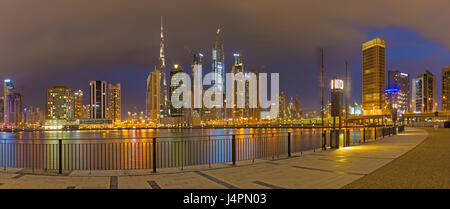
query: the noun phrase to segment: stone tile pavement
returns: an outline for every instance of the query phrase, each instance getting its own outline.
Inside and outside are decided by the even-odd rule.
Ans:
[[[421,129],[407,128],[406,132],[396,136],[388,137],[369,143],[345,148],[322,151],[318,150],[295,154],[292,158],[273,160],[257,160],[253,163],[249,162],[238,162],[236,167],[228,164],[214,165],[210,169],[206,166],[195,168],[187,168],[183,171],[175,170],[171,173],[164,171],[154,174],[149,171],[119,171],[73,172],[64,176],[23,174],[18,170],[8,170],[8,172],[0,172],[0,189],[18,189],[22,188],[37,189],[134,189],[174,189],[178,188],[185,189],[218,189],[237,188],[248,189],[313,188],[325,189],[330,188],[340,188],[371,173],[414,148],[428,136],[427,132]]]

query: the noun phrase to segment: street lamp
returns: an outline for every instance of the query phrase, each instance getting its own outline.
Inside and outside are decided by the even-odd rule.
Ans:
[[[339,148],[339,136],[338,132],[336,132],[336,116],[340,117],[339,118],[339,134],[341,130],[341,119],[343,103],[343,96],[344,82],[343,80],[336,77],[334,77],[331,81],[331,109],[330,113],[333,118],[333,132],[335,132],[335,136],[334,141],[332,137],[331,142],[332,147]]]

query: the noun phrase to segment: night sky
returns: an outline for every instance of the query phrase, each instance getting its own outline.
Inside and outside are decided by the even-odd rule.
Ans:
[[[129,1],[117,0],[97,1],[1,0],[0,5],[0,74],[1,78],[10,77],[19,91],[24,94],[24,104],[45,108],[45,90],[55,85],[63,85],[86,92],[85,103],[89,102],[88,92],[90,80],[105,80],[109,82],[122,84],[123,113],[134,109],[144,110],[146,82],[147,76],[158,62],[159,48],[160,16],[164,17],[167,62],[169,66],[179,62],[184,70],[189,71],[188,49],[198,50],[204,53],[204,74],[211,71],[211,50],[217,27],[221,28],[225,51],[226,72],[231,72],[234,52],[241,52],[244,58],[245,70],[254,70],[264,64],[266,72],[280,72],[280,89],[286,92],[288,96],[298,96],[302,102],[301,106],[305,111],[316,110],[320,107],[318,74],[320,57],[319,48],[325,47],[326,86],[332,76],[344,76],[346,58],[350,63],[352,95],[350,101],[361,103],[361,43],[379,36],[386,41],[386,70],[394,69],[409,73],[413,77],[428,68],[437,78],[437,95],[440,109],[441,81],[440,76],[441,68],[450,65],[450,0],[428,1],[418,0],[400,1],[382,0],[372,1],[350,0],[331,1],[251,0],[202,1],[196,0],[174,1],[170,0],[154,1]]]

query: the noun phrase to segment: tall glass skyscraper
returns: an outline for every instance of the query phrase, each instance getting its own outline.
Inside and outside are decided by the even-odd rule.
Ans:
[[[91,81],[90,84],[90,118],[93,119],[106,119],[107,97],[106,88],[107,90],[107,85],[106,81]]]
[[[394,98],[386,98],[387,103],[387,108],[390,109],[394,107],[391,105],[395,105],[395,107],[398,111],[398,112],[402,114],[408,111],[409,110],[410,100],[409,98],[410,96],[409,74],[398,71],[394,71],[390,70],[389,72],[388,70],[388,87],[386,90],[387,95],[393,95],[396,97]],[[393,92],[397,92],[396,94],[392,94]]]
[[[108,115],[109,119],[111,119],[115,122],[120,122],[121,120],[121,87],[120,83],[119,83],[115,85],[109,84],[108,89],[109,94],[108,95]]]
[[[23,108],[22,101],[22,95],[16,92],[13,84],[11,80],[9,79],[5,79],[4,81],[4,85],[3,110],[4,112],[3,117],[4,117],[3,121],[5,126],[8,127],[15,127],[21,123],[22,121]]]
[[[171,105],[170,112],[170,116],[173,117],[180,117],[184,116],[183,109],[184,108],[176,108]],[[174,64],[174,66],[171,71],[170,74],[170,81],[176,76],[180,76],[182,75],[176,73],[184,72],[183,71],[183,70],[179,64]],[[182,82],[178,83],[173,83],[171,81],[170,85],[170,98],[172,98],[172,95],[176,89],[177,89],[184,84]],[[181,95],[180,101],[183,101],[183,95]],[[182,80],[182,78],[179,78],[179,80]]]
[[[202,81],[203,77],[202,76],[202,62],[203,54],[201,53],[192,53],[191,56],[191,79],[191,106],[192,114],[196,116],[199,116],[202,102],[202,91],[203,89],[202,82],[198,82],[196,83],[193,81],[197,80],[198,81]],[[197,109],[196,106],[200,106]]]
[[[442,88],[442,110],[445,111],[450,111],[450,66],[449,66],[445,68],[442,68],[441,76]]]
[[[170,106],[170,102],[168,98],[167,88],[166,73],[166,66],[164,49],[165,47],[164,41],[163,24],[163,19],[161,16],[161,22],[160,43],[160,55],[159,59],[160,63],[160,75],[161,79],[160,86],[161,84],[160,91],[161,100],[160,107],[161,111],[162,109],[161,117],[169,116],[169,112],[168,111]]]
[[[418,74],[412,81],[412,110],[416,113],[427,112],[431,112],[436,111],[436,107],[435,103],[436,99],[436,88],[435,90],[436,82],[436,78],[429,70],[425,70],[427,71]]]
[[[83,91],[81,90],[76,90],[78,91],[74,92],[74,118],[77,119],[83,119],[84,117],[83,100]]]
[[[376,38],[362,44],[362,97],[364,114],[367,115],[381,114],[385,106],[385,97],[384,93],[385,87],[385,41],[380,38]]]
[[[213,84],[217,85],[214,91],[217,92],[224,94],[225,90],[224,82],[225,74],[224,52],[224,47],[223,43],[219,41],[219,39],[220,29],[218,29],[216,33],[216,40],[213,45],[212,54],[212,72],[215,73],[214,76],[214,80]],[[224,117],[222,109],[223,110],[225,108],[219,107],[215,107],[213,111],[216,119],[221,119]]]

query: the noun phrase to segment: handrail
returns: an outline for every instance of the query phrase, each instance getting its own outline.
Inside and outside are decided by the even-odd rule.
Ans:
[[[158,139],[163,139],[190,138],[217,137],[222,137],[227,136],[231,137],[232,135],[239,136],[247,136],[245,135],[252,136],[257,136],[271,134],[286,134],[290,132],[293,133],[299,132],[301,133],[304,131],[278,131],[278,132],[256,133],[249,133],[239,134],[235,133],[231,134],[207,135],[184,136],[156,136],[136,137],[114,138],[97,138],[99,139],[91,138],[41,138],[19,139],[4,139],[6,138],[0,139],[0,140],[17,141],[40,141],[44,140],[48,141],[53,140],[60,140],[67,141],[72,140],[83,141],[90,140],[88,141],[97,140],[141,140],[157,138]],[[390,126],[363,126],[361,127],[352,127],[355,128],[363,128],[388,127],[392,127]],[[331,127],[326,128],[330,130]],[[316,132],[319,133],[320,131]]]

